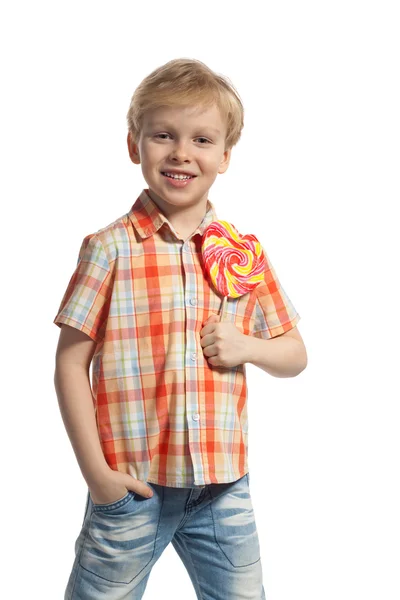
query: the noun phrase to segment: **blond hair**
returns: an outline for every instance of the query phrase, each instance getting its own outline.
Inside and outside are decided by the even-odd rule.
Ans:
[[[229,79],[222,75],[214,72],[201,61],[194,59],[179,58],[170,61],[150,73],[137,87],[132,97],[127,115],[128,128],[135,142],[139,139],[145,112],[163,106],[173,107],[200,106],[207,108],[216,104],[225,120],[227,128],[225,143],[225,151],[231,148],[239,141],[244,123],[244,108],[238,93]]]

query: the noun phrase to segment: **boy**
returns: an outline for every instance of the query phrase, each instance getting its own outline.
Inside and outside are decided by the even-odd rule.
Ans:
[[[63,419],[88,489],[85,516],[75,547],[75,559],[64,598],[122,600],[142,598],[152,567],[171,541],[189,573],[198,598],[210,600],[264,600],[259,543],[250,494],[247,455],[247,393],[245,363],[250,361],[276,377],[294,377],[307,366],[306,350],[296,326],[300,317],[282,288],[268,259],[264,282],[240,298],[228,299],[224,321],[219,323],[220,298],[207,279],[201,261],[201,238],[207,226],[218,218],[207,194],[218,174],[227,171],[233,146],[239,139],[243,123],[243,106],[232,85],[197,60],[177,59],[153,71],[135,90],[128,113],[128,148],[132,163],[140,165],[147,184],[128,213],[83,239],[77,264],[54,321],[61,329],[56,359],[55,384]],[[180,597],[170,587],[167,597]],[[93,395],[89,375],[91,362]]]

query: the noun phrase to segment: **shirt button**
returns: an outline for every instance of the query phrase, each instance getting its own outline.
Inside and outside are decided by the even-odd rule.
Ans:
[[[191,359],[192,361],[196,361],[197,359],[197,355],[196,353],[192,353],[191,355]]]
[[[197,298],[191,298],[190,301],[191,304],[195,306],[196,304],[197,306]]]
[[[193,414],[192,418],[194,421],[198,421],[200,419],[200,415],[198,413],[194,413],[196,414]]]

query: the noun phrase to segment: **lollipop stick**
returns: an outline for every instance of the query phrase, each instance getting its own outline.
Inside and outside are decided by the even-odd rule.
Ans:
[[[226,306],[227,296],[224,296],[222,301],[220,313],[220,323],[223,320],[224,316],[224,311]]]

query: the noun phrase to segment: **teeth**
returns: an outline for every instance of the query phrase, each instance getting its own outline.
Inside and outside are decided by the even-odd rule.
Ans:
[[[180,180],[189,179],[193,176],[190,176],[178,175],[166,172],[165,175],[171,177],[175,179],[182,179]]]

